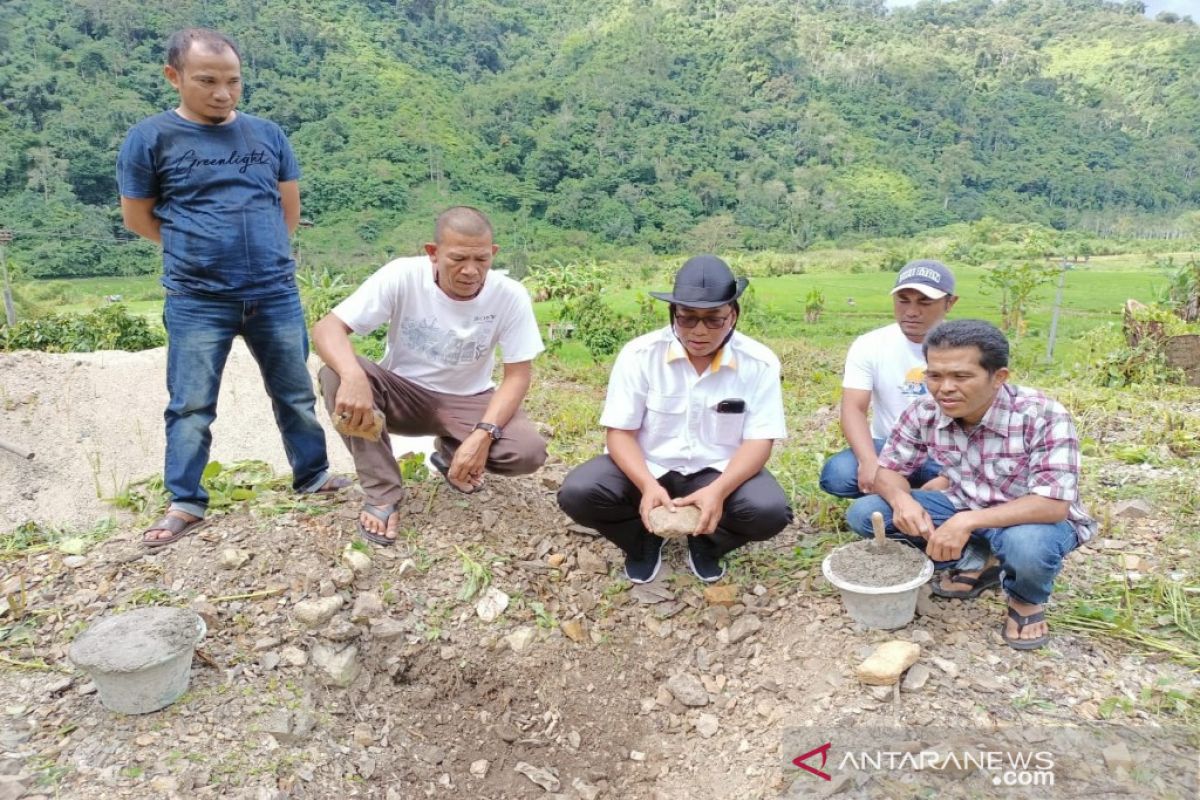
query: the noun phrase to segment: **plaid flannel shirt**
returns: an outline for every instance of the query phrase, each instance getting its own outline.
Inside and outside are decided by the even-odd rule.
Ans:
[[[1093,538],[1097,525],[1080,504],[1078,483],[1080,468],[1079,439],[1070,416],[1062,405],[1035,390],[1003,384],[979,424],[967,433],[957,421],[941,412],[933,397],[920,398],[908,406],[888,438],[879,458],[880,466],[908,476],[927,458],[933,458],[949,481],[946,496],[959,509],[984,509],[1031,494],[1070,502],[1068,519],[1081,543]]]

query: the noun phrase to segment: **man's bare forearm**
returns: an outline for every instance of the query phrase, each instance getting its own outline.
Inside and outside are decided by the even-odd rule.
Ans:
[[[126,228],[139,236],[161,245],[162,241],[161,232],[161,220],[153,214],[156,199],[152,198],[128,198],[122,196],[120,200],[123,223]]]
[[[337,317],[331,313],[326,315],[313,326],[312,333],[313,346],[322,361],[344,381],[365,376],[349,337],[349,328]]]
[[[856,416],[852,411],[850,415],[843,414],[842,427],[844,434],[849,446],[859,463],[871,463],[877,459],[873,437],[870,430],[869,423],[865,416]]]
[[[744,440],[718,479],[711,484],[721,492],[722,496],[727,497],[745,482],[759,473],[767,463],[773,448],[774,440],[770,439]]]
[[[839,418],[844,437],[859,463],[873,464],[877,457],[868,417],[870,393],[863,390],[843,389]]]
[[[879,495],[893,508],[900,502],[907,498],[911,498],[911,489],[908,479],[899,473],[880,466],[875,477],[875,492]]]
[[[959,512],[959,516],[965,516],[971,530],[989,528],[1005,528],[1025,524],[1053,524],[1067,519],[1070,504],[1066,501],[1031,494],[984,509],[975,509]]]
[[[504,427],[516,413],[525,399],[532,381],[532,369],[531,362],[518,362],[505,365],[503,376],[500,384],[494,393],[480,421]]]

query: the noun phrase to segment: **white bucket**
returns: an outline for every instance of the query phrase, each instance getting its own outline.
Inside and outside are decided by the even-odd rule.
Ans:
[[[194,650],[206,633],[205,623],[198,615],[187,609],[163,607],[146,607],[103,619],[95,623],[74,640],[69,651],[70,660],[89,675],[96,685],[102,704],[110,710],[126,714],[140,714],[155,711],[173,703],[187,690]]]
[[[829,554],[822,562],[822,572],[825,578],[840,591],[844,606],[853,619],[869,628],[892,630],[904,627],[914,618],[918,591],[921,586],[930,580],[934,571],[933,562],[926,558],[920,573],[914,578],[904,583],[881,587],[860,585],[846,581],[834,574],[831,568],[833,554],[850,545],[843,545]]]

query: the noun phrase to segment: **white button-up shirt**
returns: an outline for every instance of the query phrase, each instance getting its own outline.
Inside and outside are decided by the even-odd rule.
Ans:
[[[603,427],[634,431],[651,473],[657,478],[672,470],[686,476],[710,467],[723,472],[735,452],[744,440],[782,439],[786,436],[779,360],[768,347],[735,331],[705,372],[698,374],[669,326],[634,339],[623,348],[614,363],[600,423]],[[742,413],[718,412],[718,404],[726,400],[744,401]]]

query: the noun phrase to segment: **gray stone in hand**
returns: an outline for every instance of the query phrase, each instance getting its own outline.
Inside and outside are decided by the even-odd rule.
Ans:
[[[651,510],[649,517],[652,533],[664,538],[676,538],[689,536],[696,528],[700,519],[700,509],[696,506],[688,505],[686,506],[677,506],[674,512],[664,506],[658,506]]]

